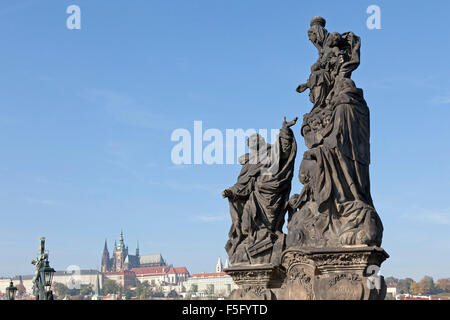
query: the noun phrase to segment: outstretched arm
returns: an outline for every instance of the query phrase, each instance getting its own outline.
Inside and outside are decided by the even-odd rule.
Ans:
[[[302,84],[301,84],[297,87],[296,91],[299,93],[303,93],[308,87],[308,84],[306,83]]]
[[[285,128],[289,128],[296,124],[296,123],[298,119],[298,117],[295,117],[292,121],[288,122],[286,122],[286,118],[285,115],[283,118],[283,122],[282,127]]]
[[[225,198],[233,199],[234,198],[233,191],[232,193],[231,189],[227,188],[229,189],[224,189],[222,192],[222,197]]]

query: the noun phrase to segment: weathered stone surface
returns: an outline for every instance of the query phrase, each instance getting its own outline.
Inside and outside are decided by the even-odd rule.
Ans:
[[[223,196],[229,199],[232,224],[226,249],[233,267],[227,270],[240,288],[233,293],[233,298],[296,299],[384,299],[386,288],[383,278],[372,275],[388,256],[380,247],[382,242],[383,226],[374,206],[370,191],[369,167],[370,161],[370,113],[361,89],[357,88],[351,77],[353,71],[359,66],[361,39],[352,32],[341,33],[329,33],[325,28],[325,18],[315,17],[311,20],[308,37],[318,51],[318,60],[313,65],[307,82],[298,86],[297,91],[301,93],[308,89],[313,108],[304,115],[300,132],[304,138],[307,149],[300,164],[299,179],[304,186],[300,194],[295,194],[289,198],[296,148],[296,142],[290,127],[296,123],[296,119],[288,123],[284,120],[278,141],[273,145],[268,145],[257,135],[249,138],[250,153],[242,157],[242,171],[235,185],[223,191]],[[270,175],[260,174],[269,166],[262,160],[269,158],[281,164]],[[282,233],[282,227],[286,210],[288,214],[287,236]],[[282,150],[275,156],[266,150]]]
[[[262,136],[256,134],[249,137],[248,142],[250,152],[240,157],[242,168],[236,184],[222,191],[223,198],[228,198],[232,223],[229,233],[229,239],[225,247],[232,265],[239,264],[266,264],[275,261],[279,262],[284,245],[284,236],[282,229],[287,211],[287,204],[289,197],[294,169],[294,165],[297,149],[296,140],[290,127],[296,124],[297,118],[288,123],[284,118],[282,127],[276,141],[273,145],[267,144]]]
[[[381,245],[383,226],[373,204],[370,192],[369,165],[370,161],[370,127],[369,110],[363,96],[363,91],[355,86],[351,78],[352,72],[359,66],[361,40],[352,32],[341,33],[329,33],[325,28],[325,20],[321,17],[313,17],[307,36],[318,50],[319,58],[311,68],[311,73],[308,81],[297,88],[300,93],[308,89],[313,108],[310,112],[304,115],[301,131],[308,149],[304,154],[300,167],[299,178],[304,187],[301,193],[293,195],[289,201],[289,211],[287,247],[295,246],[334,247],[349,245]]]
[[[278,292],[284,280],[285,275],[283,271],[280,267],[272,264],[263,264],[259,265],[242,265],[225,269],[224,271],[231,276],[236,284],[240,288],[233,290],[230,296],[230,299],[235,300],[275,300]]]
[[[282,265],[286,272],[286,278],[277,297],[279,299],[320,300],[353,300],[384,299],[386,291],[386,286],[382,277],[375,274],[381,264],[388,256],[384,250],[378,247],[358,246],[350,247],[328,248],[309,248],[301,247],[297,249],[293,248],[285,251],[282,258]]]

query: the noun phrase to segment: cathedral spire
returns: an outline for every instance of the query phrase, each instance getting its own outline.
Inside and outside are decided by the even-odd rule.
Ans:
[[[121,230],[119,244],[119,249],[123,250],[124,249],[125,249],[124,239],[123,234],[123,230]]]
[[[100,293],[101,288],[100,285],[99,275],[97,272],[96,279],[96,280],[94,288],[94,295],[92,296],[92,300],[101,300],[102,298],[101,294]]]
[[[105,243],[103,252],[101,264],[101,268],[102,272],[104,272],[108,271],[110,267],[110,263],[109,252],[107,246],[107,241],[105,238]]]
[[[222,262],[220,257],[219,256],[218,261],[216,267],[216,272],[218,273],[223,272],[223,267]]]

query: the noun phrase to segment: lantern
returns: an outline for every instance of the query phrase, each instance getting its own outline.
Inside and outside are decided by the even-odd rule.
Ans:
[[[55,272],[55,270],[49,266],[49,264],[48,260],[45,260],[45,263],[43,267],[41,267],[40,271],[41,281],[42,279],[42,284],[49,289],[50,289],[52,282],[53,276]]]
[[[7,294],[8,300],[15,300],[15,296],[18,289],[14,286],[12,281],[11,280],[9,287],[6,288],[6,292]]]

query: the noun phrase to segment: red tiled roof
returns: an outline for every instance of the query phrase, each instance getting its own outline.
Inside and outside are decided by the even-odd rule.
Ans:
[[[205,273],[193,274],[192,277],[215,277],[226,276],[226,273],[224,272],[221,272],[217,273]]]
[[[169,270],[168,274],[187,274],[190,272],[188,272],[186,267],[173,267]]]
[[[183,273],[187,274],[190,272],[188,272],[186,267],[175,267],[164,266],[160,267],[153,267],[133,268],[132,271],[137,275],[154,275],[177,274],[183,274]]]
[[[189,273],[186,267],[177,267],[173,268],[177,274],[183,274],[183,273],[187,274]]]
[[[135,272],[134,271],[126,270],[122,270],[124,271],[114,272],[103,272],[103,274],[108,275],[124,275],[135,276]]]
[[[174,269],[175,268],[170,268],[170,270],[166,273],[171,274],[176,274],[176,273]]]
[[[133,268],[132,271],[136,273],[136,275],[150,274],[154,275],[161,274],[166,274],[169,270],[170,267],[168,266],[164,266],[160,267],[149,267],[137,268]]]

